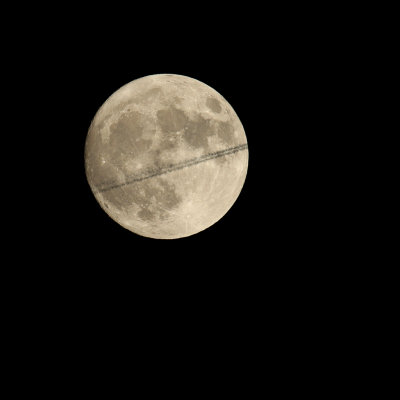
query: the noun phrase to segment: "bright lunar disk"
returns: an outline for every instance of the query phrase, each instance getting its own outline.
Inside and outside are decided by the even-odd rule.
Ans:
[[[161,239],[171,239],[189,236],[208,228],[224,216],[237,199],[245,181],[248,163],[248,152],[246,136],[242,124],[232,107],[218,92],[200,81],[182,75],[160,74],[147,76],[128,83],[110,96],[97,112],[89,128],[85,146],[85,165],[87,179],[96,199],[107,214],[124,228],[142,236]]]

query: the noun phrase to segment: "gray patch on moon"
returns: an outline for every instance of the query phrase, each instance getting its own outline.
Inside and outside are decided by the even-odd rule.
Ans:
[[[220,113],[222,109],[220,102],[217,99],[210,97],[206,99],[206,104],[213,112],[218,113]]]
[[[155,215],[153,211],[152,213],[148,208],[142,208],[137,214],[138,217],[143,221],[148,221],[153,220],[155,219]]]
[[[176,136],[168,135],[164,137],[163,138],[161,148],[164,150],[169,150],[173,149],[177,147],[177,143],[178,137]]]
[[[162,151],[160,148],[158,148],[154,150],[150,150],[149,157],[152,161],[152,168],[154,168],[156,170],[161,169],[163,164],[162,161],[161,155]]]
[[[110,126],[109,152],[110,156],[110,161],[114,164],[123,167],[125,166],[128,159],[138,156],[149,150],[153,140],[142,138],[145,131],[143,117],[141,114],[135,111],[130,112],[122,115],[118,121]]]
[[[210,120],[205,118],[200,115],[196,115],[196,119],[192,119],[187,122],[183,135],[184,140],[192,147],[197,148],[203,148],[205,152],[209,152],[209,147],[207,137],[212,135],[213,133],[210,127]]]
[[[165,109],[162,109],[157,112],[157,117],[158,123],[162,130],[164,132],[168,133],[180,131],[184,128],[187,121],[187,118],[184,112],[172,106]]]
[[[217,133],[220,138],[226,143],[229,145],[232,145],[234,141],[234,129],[231,123],[229,122],[218,121]]]
[[[134,194],[134,187],[126,187],[128,188],[123,188],[119,190],[110,191],[103,194],[103,201],[105,205],[108,203],[108,208],[112,210],[116,209],[119,211],[124,211],[132,205],[133,201],[132,195]]]
[[[111,134],[111,138],[113,139],[117,137],[123,138],[127,140],[130,140],[141,135],[141,130],[143,125],[142,121],[142,117],[140,113],[136,111],[132,111],[126,114],[122,114],[118,121],[114,123],[110,126]]]
[[[138,208],[137,216],[140,220],[150,222],[154,221],[165,220],[169,216],[171,211],[177,208],[183,199],[176,193],[174,184],[159,176],[158,178],[137,183],[115,190],[108,191],[103,194],[105,204],[109,203],[118,210],[126,213],[132,206]]]

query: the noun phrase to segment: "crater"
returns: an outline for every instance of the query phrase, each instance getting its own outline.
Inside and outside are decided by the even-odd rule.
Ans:
[[[216,113],[220,113],[222,109],[220,102],[217,99],[210,97],[208,99],[207,97],[206,103],[207,107],[212,111]]]
[[[160,186],[157,190],[155,194],[156,199],[158,204],[163,208],[172,209],[176,208],[181,202],[181,197],[177,194],[175,189],[175,185],[163,178],[158,178],[158,182]]]
[[[162,220],[168,217],[170,211],[178,207],[182,200],[180,196],[178,196],[175,190],[175,186],[167,180],[160,178],[152,178],[142,183],[141,188],[143,189],[142,192],[134,202],[142,207],[138,213],[138,217],[144,221]]]

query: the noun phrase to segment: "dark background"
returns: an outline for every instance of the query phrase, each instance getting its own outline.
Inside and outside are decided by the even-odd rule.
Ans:
[[[13,207],[4,209],[15,219],[16,214],[21,220],[5,235],[14,246],[5,271],[14,277],[2,280],[7,289],[6,307],[15,323],[7,324],[21,351],[31,355],[31,369],[37,369],[37,360],[47,360],[50,367],[66,360],[85,380],[94,363],[106,371],[121,363],[104,361],[121,354],[152,380],[155,363],[163,375],[176,360],[181,366],[202,365],[219,380],[223,369],[237,382],[225,384],[233,389],[242,382],[248,398],[249,386],[279,377],[287,388],[287,374],[300,377],[303,370],[311,387],[326,370],[318,367],[341,354],[341,339],[350,337],[348,328],[359,313],[358,304],[343,307],[344,299],[357,285],[345,266],[355,260],[347,258],[344,250],[352,245],[352,232],[340,222],[340,205],[347,204],[347,194],[336,191],[337,178],[332,174],[340,168],[344,153],[332,151],[336,147],[347,148],[347,130],[337,124],[337,116],[348,111],[343,100],[348,93],[340,93],[341,72],[348,71],[348,61],[335,57],[337,35],[343,25],[343,19],[330,20],[331,10],[318,10],[316,5],[255,6],[238,2],[218,9],[215,4],[199,3],[175,7],[170,3],[131,5],[130,10],[107,2],[85,10],[79,6],[23,6],[24,22],[14,17],[13,32],[8,30],[5,42],[12,52],[4,63],[17,72],[19,87],[11,104],[16,117],[4,116],[14,124],[10,131],[17,141],[16,146],[2,148],[23,166],[15,181],[23,193],[8,190]],[[138,236],[117,225],[98,205],[85,178],[84,146],[89,124],[100,106],[117,89],[136,78],[155,73],[183,74],[199,80],[216,89],[232,105],[244,126],[249,146],[249,169],[242,193],[227,214],[215,225],[191,237],[172,240],[156,240]],[[316,367],[309,373],[304,365],[309,361]],[[138,363],[136,352],[146,354]],[[130,372],[129,368],[121,375],[123,380]],[[7,165],[15,173],[15,162]],[[296,390],[303,382],[292,383]],[[243,376],[250,374],[247,385]],[[343,328],[335,320],[344,321]]]
[[[56,107],[55,115],[59,122],[53,144],[57,146],[55,175],[62,173],[64,183],[55,177],[53,187],[60,203],[60,216],[65,218],[65,232],[55,217],[52,231],[60,235],[60,242],[70,237],[71,245],[85,263],[104,266],[110,262],[118,268],[131,268],[142,270],[149,264],[158,269],[181,267],[187,269],[192,264],[199,264],[203,269],[215,264],[224,269],[237,263],[238,255],[251,253],[256,241],[261,247],[271,240],[271,229],[282,210],[272,211],[271,197],[280,196],[271,186],[276,184],[276,170],[283,170],[272,162],[271,157],[277,158],[276,149],[272,151],[275,132],[278,104],[283,98],[277,98],[276,88],[282,84],[282,76],[275,76],[280,62],[268,60],[269,44],[264,34],[256,42],[248,43],[248,35],[238,34],[239,26],[229,32],[215,22],[203,22],[203,32],[198,32],[194,26],[182,26],[178,33],[167,24],[160,26],[160,35],[155,34],[145,22],[138,27],[132,22],[127,29],[119,30],[124,23],[111,25],[106,29],[87,31],[82,37],[78,34],[60,37],[62,52],[59,47],[54,53],[53,64],[48,66],[49,76],[55,83],[45,87],[54,92],[51,108]],[[167,241],[144,238],[127,231],[112,220],[101,210],[90,190],[84,172],[84,143],[89,125],[97,110],[111,94],[123,85],[137,78],[156,73],[172,73],[190,76],[211,86],[223,95],[237,112],[245,129],[249,145],[249,169],[245,185],[239,198],[227,215],[216,224],[205,231],[191,237]],[[259,254],[252,264],[260,263]],[[188,38],[184,31],[188,29],[192,34]],[[181,24],[177,21],[172,26]]]
[[[316,152],[321,136],[317,135],[324,110],[319,94],[331,78],[323,70],[327,62],[321,41],[316,39],[316,28],[311,29],[297,15],[294,7],[280,9],[232,8],[230,13],[206,7],[186,9],[186,14],[175,13],[167,6],[160,6],[155,13],[140,7],[125,13],[116,9],[104,10],[102,15],[65,10],[61,18],[49,18],[43,26],[37,25],[33,35],[24,37],[24,58],[32,67],[26,79],[33,88],[34,97],[42,112],[35,116],[40,132],[41,156],[34,163],[41,168],[44,179],[34,180],[32,191],[47,193],[38,198],[38,225],[42,228],[35,234],[45,248],[34,248],[47,262],[66,265],[84,280],[95,279],[130,282],[132,276],[151,276],[172,279],[184,276],[200,277],[208,282],[232,279],[257,285],[264,281],[263,274],[282,274],[281,264],[297,277],[297,269],[294,265],[301,259],[319,259],[318,247],[323,239],[319,232],[324,215],[316,219],[315,212],[326,194],[319,191],[318,161],[324,158],[323,146]],[[222,94],[236,111],[245,129],[249,147],[249,169],[243,189],[235,204],[221,220],[206,230],[190,237],[173,240],[157,240],[141,237],[122,228],[102,211],[91,192],[84,173],[84,144],[90,123],[98,109],[111,94],[123,85],[137,78],[155,73],[170,73],[186,75],[204,82]],[[271,262],[274,268],[266,268]]]
[[[343,131],[335,126],[335,114],[343,112],[342,102],[333,102],[335,89],[340,86],[340,72],[346,66],[334,55],[337,30],[329,28],[329,14],[322,11],[317,19],[303,7],[291,5],[269,6],[265,8],[230,6],[229,11],[209,5],[183,7],[178,13],[172,5],[149,5],[124,10],[113,6],[94,11],[72,8],[56,9],[51,16],[42,12],[42,19],[30,18],[31,25],[10,47],[16,56],[8,58],[10,65],[18,71],[22,88],[33,107],[16,107],[16,121],[26,120],[29,126],[24,130],[25,150],[33,158],[24,172],[28,169],[29,203],[26,196],[21,198],[24,219],[16,237],[23,235],[31,260],[39,259],[43,269],[34,271],[46,281],[53,278],[61,285],[101,291],[122,289],[118,293],[131,293],[130,285],[143,289],[155,286],[163,290],[183,288],[190,293],[207,286],[215,295],[221,288],[250,296],[262,296],[269,290],[275,293],[291,290],[297,293],[316,279],[321,272],[319,265],[334,263],[337,248],[343,244],[341,237],[332,235],[337,206],[328,202],[337,195],[330,184],[332,170],[340,165],[340,156],[329,164],[331,148],[340,142]],[[234,205],[222,219],[206,230],[190,237],[173,240],[155,240],[136,235],[119,226],[98,205],[87,183],[84,167],[84,145],[90,123],[98,109],[110,95],[123,85],[140,77],[158,73],[183,74],[202,81],[222,94],[236,111],[245,129],[249,147],[249,167],[243,190]],[[338,198],[338,205],[346,199]]]

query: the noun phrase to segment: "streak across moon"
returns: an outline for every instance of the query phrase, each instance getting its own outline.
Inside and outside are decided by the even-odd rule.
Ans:
[[[111,218],[127,229],[143,236],[162,239],[180,238],[200,232],[218,221],[233,205],[241,190],[247,173],[248,151],[246,136],[241,122],[228,102],[216,91],[202,82],[182,75],[161,74],[147,76],[133,81],[116,91],[103,105],[96,114],[90,126],[85,145],[85,165],[88,182],[98,202]]]
[[[172,165],[168,165],[160,169],[156,170],[148,170],[128,179],[127,182],[98,189],[98,192],[103,192],[114,189],[137,182],[157,176],[180,169],[184,168],[209,160],[226,155],[234,153],[238,151],[243,150],[248,148],[247,143],[242,145],[212,153],[201,156],[194,159],[188,160],[179,164]]]

